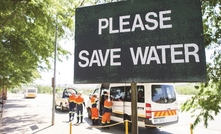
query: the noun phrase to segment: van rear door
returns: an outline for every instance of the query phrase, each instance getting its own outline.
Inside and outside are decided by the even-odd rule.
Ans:
[[[176,98],[176,93],[173,85],[159,85],[155,84],[157,85],[151,85],[151,104],[147,104],[150,106],[151,110],[152,124],[159,124],[166,123],[177,122],[178,120],[178,104]]]

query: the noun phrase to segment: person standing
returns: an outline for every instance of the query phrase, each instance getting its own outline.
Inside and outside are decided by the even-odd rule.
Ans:
[[[106,95],[108,95],[107,91],[104,90],[101,97],[100,104],[100,115],[104,114],[103,113],[103,110],[105,98]]]
[[[76,99],[76,105],[77,111],[76,109],[77,113],[77,123],[79,123],[79,118],[81,120],[80,123],[83,123],[83,104],[85,108],[85,105],[84,98],[83,98],[81,93],[78,93],[78,95]]]
[[[90,100],[91,102],[91,115],[92,125],[98,125],[98,115],[99,111],[98,113],[97,102],[98,102],[97,95],[95,94],[93,94]]]
[[[73,120],[74,118],[75,113],[76,109],[76,97],[75,93],[71,93],[69,96],[69,122]]]
[[[112,106],[113,104],[111,100],[109,98],[108,100],[108,95],[106,95],[105,98],[103,111],[102,120],[102,126],[109,125],[110,123],[110,119],[112,111]]]

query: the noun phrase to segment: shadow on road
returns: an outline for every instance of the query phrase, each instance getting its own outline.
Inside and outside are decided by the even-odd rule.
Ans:
[[[1,126],[0,133],[7,134],[9,134],[17,131],[22,133],[27,131],[33,128],[33,129],[37,128],[33,125],[34,122],[38,124],[41,124],[46,123],[45,120],[40,120],[41,118],[45,118],[40,116],[35,112],[31,112],[32,107],[31,107],[25,103],[24,104],[25,100],[19,99],[12,99],[6,101],[6,106],[5,104],[4,109],[3,116]],[[21,110],[25,108],[29,108],[31,110],[29,111],[23,111]],[[8,114],[9,113],[11,114]]]
[[[47,126],[32,133],[33,134],[35,134],[42,131],[47,129],[51,127],[52,127],[52,125],[48,125],[50,126]]]
[[[16,104],[19,102],[23,102],[23,100],[19,99],[15,99],[13,100],[8,100],[6,101],[7,105],[4,106],[4,110],[10,109],[13,108],[23,108],[27,106],[24,104]],[[15,102],[16,102],[16,103],[15,104]]]
[[[112,130],[116,131],[116,129],[118,133],[121,134],[125,134],[124,127],[124,125],[122,124],[120,124],[116,122],[110,121],[112,122],[110,123],[115,126],[108,127],[110,128],[108,129],[101,128],[98,126],[101,126],[101,121],[99,119],[99,122],[100,124],[95,126],[94,127],[94,128],[98,129],[102,132],[106,132],[111,134],[114,131]],[[172,133],[164,131],[159,128],[150,128],[140,127],[138,128],[139,134],[172,134]],[[92,125],[91,119],[87,118],[89,117],[84,117],[85,122],[90,126],[92,126],[92,127],[88,127],[87,129],[92,129],[93,127]],[[132,134],[130,131],[129,134]],[[118,125],[114,125],[116,123]]]
[[[89,125],[92,125],[92,123],[91,119],[87,118],[89,117],[84,117],[84,121]],[[97,122],[100,123],[100,120]]]
[[[15,131],[15,130],[18,131],[22,131],[20,132],[24,131],[24,128],[27,128],[28,129],[27,125],[28,126],[34,125],[31,123],[33,122],[37,119],[32,117],[36,117],[38,116],[37,114],[33,115],[27,115],[8,117],[4,117],[2,120],[2,127],[1,131],[4,132],[6,132],[10,134],[11,133]],[[39,124],[46,123],[43,121],[38,121]],[[4,124],[9,124],[11,125],[7,125],[5,128]]]
[[[172,134],[172,133],[164,131],[159,128],[139,128],[139,132],[141,132],[141,134],[144,134],[145,132],[149,134]]]
[[[56,108],[55,111],[56,114],[68,114],[70,112],[67,110],[62,111]]]

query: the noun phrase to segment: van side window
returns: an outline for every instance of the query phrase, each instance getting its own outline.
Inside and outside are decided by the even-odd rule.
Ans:
[[[113,101],[124,101],[125,96],[124,87],[122,86],[120,87],[111,87],[110,94],[111,98],[112,96]]]
[[[131,102],[131,86],[121,86],[117,87],[111,87],[110,94],[114,102],[115,101],[122,101]],[[138,94],[136,95],[138,95],[137,102],[145,103],[144,102],[145,98],[144,97],[145,92],[144,90],[144,86],[137,86],[137,90]]]
[[[144,100],[144,96],[145,92],[144,93],[145,89],[144,91],[144,86],[137,86],[138,95],[137,100],[138,102],[142,102],[143,104]]]
[[[128,85],[125,89],[125,101],[127,102],[131,102],[131,87],[129,86]]]

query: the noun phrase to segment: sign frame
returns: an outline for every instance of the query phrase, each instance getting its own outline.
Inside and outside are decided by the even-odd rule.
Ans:
[[[199,0],[163,0],[159,1],[149,0],[133,3],[126,1],[119,2],[86,7],[81,7],[76,9],[76,23],[74,67],[74,83],[78,84],[85,83],[128,83],[135,82],[139,83],[148,82],[202,82],[206,81],[206,63],[202,21],[201,4]]]

